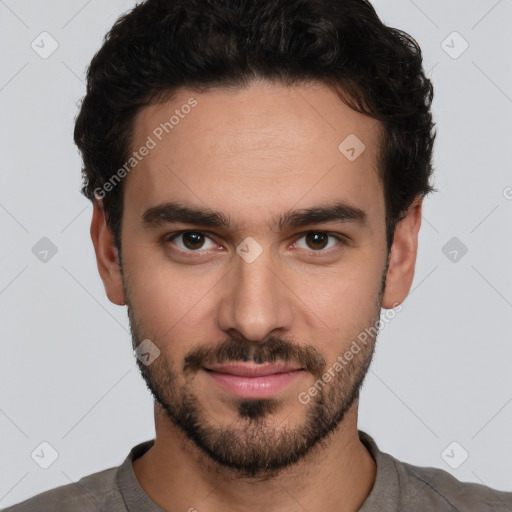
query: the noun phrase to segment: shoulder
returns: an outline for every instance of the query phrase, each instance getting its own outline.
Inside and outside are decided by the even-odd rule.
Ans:
[[[376,510],[380,512],[419,512],[512,512],[512,492],[499,491],[484,485],[473,483],[461,482],[447,471],[432,467],[420,467],[399,460],[388,453],[381,451],[372,437],[363,431],[359,431],[360,440],[365,445],[377,464],[376,478],[372,489],[360,512],[372,512]]]
[[[390,456],[393,461],[402,490],[401,494],[404,510],[438,510],[472,512],[492,511],[501,512],[512,512],[512,492],[499,491],[481,484],[464,482],[460,481],[446,471],[431,467],[421,467],[402,462]]]
[[[81,478],[79,481],[48,490],[19,503],[2,510],[2,512],[70,512],[74,511],[87,512],[97,512],[105,510],[119,512],[125,510],[115,479],[118,468],[114,467]]]

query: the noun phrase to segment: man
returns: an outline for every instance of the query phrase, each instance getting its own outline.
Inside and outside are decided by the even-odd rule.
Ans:
[[[135,446],[122,464],[32,498],[6,511],[286,511],[512,511],[512,494],[460,481],[440,469],[414,467],[380,451],[371,437],[357,428],[359,393],[372,358],[382,309],[401,307],[413,280],[423,197],[435,189],[429,184],[434,133],[431,114],[432,86],[423,73],[420,49],[409,35],[383,25],[366,0],[323,1],[147,0],[117,21],[89,67],[87,91],[75,126],[75,139],[84,159],[84,194],[95,203],[91,231],[100,274],[110,301],[127,307],[138,366],[155,400],[156,439]]]

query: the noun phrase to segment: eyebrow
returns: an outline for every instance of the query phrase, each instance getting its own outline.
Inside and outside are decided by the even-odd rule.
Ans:
[[[182,223],[197,226],[229,229],[231,225],[230,218],[221,212],[207,208],[200,208],[176,202],[168,202],[150,208],[142,214],[142,222],[144,227],[153,228],[167,224]],[[366,212],[359,208],[342,202],[288,211],[283,214],[277,219],[271,220],[271,226],[275,226],[281,231],[286,228],[294,228],[306,226],[312,224],[331,222],[346,223],[355,223],[363,227],[367,225],[368,219]]]

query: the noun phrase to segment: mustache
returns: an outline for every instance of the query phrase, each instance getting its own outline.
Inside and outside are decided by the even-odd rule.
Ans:
[[[269,337],[265,342],[252,342],[244,338],[240,339],[229,338],[217,347],[200,347],[191,351],[185,356],[183,369],[184,373],[193,373],[210,364],[220,364],[228,362],[253,362],[257,364],[281,362],[296,364],[313,374],[316,378],[321,378],[326,368],[326,361],[320,352],[311,345],[300,345],[293,341],[275,337]]]

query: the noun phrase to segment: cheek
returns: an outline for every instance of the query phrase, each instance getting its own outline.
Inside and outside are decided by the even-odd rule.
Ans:
[[[318,347],[330,359],[335,359],[337,355],[343,352],[359,334],[379,320],[380,310],[377,303],[383,269],[375,261],[371,265],[361,257],[359,264],[348,265],[331,272],[315,276],[315,279],[306,278],[297,280],[294,290],[301,299],[301,316],[309,319],[308,326],[314,343],[318,343]]]
[[[162,249],[144,248],[139,244],[125,245],[125,250],[130,252],[124,263],[130,303],[140,325],[156,339],[166,342],[170,339],[174,342],[183,335],[189,340],[207,318],[212,318],[212,298],[216,285],[222,277],[224,273],[215,270],[207,274],[200,266],[184,268],[165,260]]]

